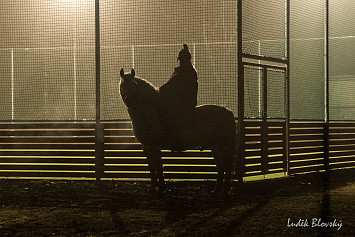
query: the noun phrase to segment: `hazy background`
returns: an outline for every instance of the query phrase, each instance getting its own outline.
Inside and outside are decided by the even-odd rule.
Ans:
[[[237,1],[223,0],[192,0],[172,1],[155,0],[149,1],[101,0],[100,10],[101,32],[101,108],[103,120],[128,119],[127,114],[118,92],[119,71],[122,67],[128,70],[135,68],[137,76],[147,79],[157,86],[161,86],[170,77],[177,64],[177,55],[184,42],[188,44],[198,73],[199,81],[199,104],[216,104],[228,107],[237,115]],[[44,0],[40,1],[15,0],[0,2],[0,103],[1,109],[0,120],[95,120],[95,115],[95,21],[94,0]],[[290,77],[291,119],[324,120],[325,72],[325,1],[291,0],[290,31]],[[348,0],[330,0],[330,55],[330,109],[331,119],[351,120],[355,116],[355,69],[354,65],[355,57],[355,17],[351,9],[355,9],[355,2]],[[259,1],[249,0],[243,3],[243,53],[282,58],[286,56],[286,0]],[[246,70],[245,101],[246,117],[261,117],[262,97],[261,73],[258,68]],[[277,118],[285,116],[285,74],[277,72],[269,72],[269,117]]]

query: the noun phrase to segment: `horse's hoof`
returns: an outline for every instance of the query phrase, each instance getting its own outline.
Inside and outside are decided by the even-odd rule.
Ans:
[[[214,189],[211,194],[213,198],[218,198],[221,194],[221,189]]]
[[[215,188],[212,192],[212,196],[213,198],[222,199],[226,198],[229,194],[230,190],[230,188],[226,187],[228,188],[217,187],[219,188]]]
[[[166,190],[166,185],[164,184],[159,186],[159,190],[164,191]]]
[[[227,187],[222,190],[222,194],[227,196],[227,194],[228,196],[231,190],[231,188],[229,187]]]
[[[155,195],[157,193],[158,189],[157,187],[151,187],[149,188],[149,192],[151,195]]]
[[[166,191],[165,193],[166,188],[162,188],[164,189],[157,187],[153,187],[149,189],[149,192],[152,197],[157,198],[161,198],[165,195]]]
[[[157,192],[157,197],[160,198],[164,197],[166,193],[165,192],[165,191],[158,189]]]
[[[220,195],[220,198],[223,199],[227,198],[229,195],[229,190],[223,190]]]

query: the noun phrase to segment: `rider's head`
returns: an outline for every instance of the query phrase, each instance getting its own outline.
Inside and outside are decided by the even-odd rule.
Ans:
[[[191,54],[189,50],[188,51],[188,46],[185,44],[183,44],[183,49],[179,52],[178,59],[180,61],[180,65],[181,64],[189,63],[191,59]]]

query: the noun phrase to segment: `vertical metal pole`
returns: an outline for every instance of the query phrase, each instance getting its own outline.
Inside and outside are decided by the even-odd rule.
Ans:
[[[75,39],[75,44],[73,48],[73,68],[74,86],[74,120],[77,120],[77,50],[76,41]]]
[[[100,110],[100,97],[101,99],[100,92],[100,14],[99,10],[100,2],[99,0],[95,0],[95,52],[96,74],[96,110],[95,143],[95,172],[96,180],[100,180],[102,176],[103,172],[104,163],[103,146],[103,127],[101,123]]]
[[[75,14],[74,30],[75,28],[74,37],[73,56],[73,66],[74,92],[74,120],[77,120],[77,36],[78,26],[78,22],[77,11]],[[78,8],[75,9],[78,10]]]
[[[287,59],[286,64],[287,67],[286,72],[286,108],[285,113],[286,111],[285,128],[285,140],[286,138],[285,144],[286,156],[284,162],[284,170],[288,176],[289,173],[290,175],[290,0],[287,0],[286,5],[286,55]]]
[[[321,218],[326,221],[330,220],[331,199],[330,192],[329,193],[331,180],[329,169],[329,128],[329,69],[329,0],[325,0],[325,5],[325,56],[325,110],[324,139],[324,165],[325,173],[323,176],[323,182],[322,186],[323,190],[322,206],[321,211]],[[320,234],[325,236],[328,234],[325,230],[321,230]]]
[[[329,62],[329,0],[326,0],[325,3],[326,4],[325,9],[325,56],[326,54],[325,63],[325,111],[325,116],[324,135],[324,163],[325,171],[329,173],[329,114]]]
[[[261,94],[262,88],[261,90],[262,86],[262,71],[261,73],[259,69],[258,72],[258,111],[262,111],[262,99]],[[261,55],[261,41],[259,40],[257,40],[258,44],[258,55]],[[261,64],[261,60],[258,60],[258,63]]]
[[[267,172],[267,168],[268,148],[268,133],[267,114],[268,114],[267,107],[268,102],[267,99],[267,93],[268,95],[267,86],[268,82],[267,81],[267,67],[263,67],[262,69],[263,77],[262,76],[263,82],[262,80],[263,88],[263,111],[262,115],[261,140],[262,151],[261,152],[261,166],[262,172],[265,176]]]
[[[237,153],[238,163],[237,178],[239,182],[243,182],[244,170],[244,151],[245,147],[244,142],[244,89],[244,70],[242,56],[242,26],[242,0],[237,0],[237,18],[238,24],[237,22],[238,45],[238,127],[237,132],[238,140]]]
[[[11,49],[11,119],[13,122],[15,113],[14,108],[14,88],[15,84],[14,79],[15,75],[13,74],[15,73],[14,70],[14,49]]]

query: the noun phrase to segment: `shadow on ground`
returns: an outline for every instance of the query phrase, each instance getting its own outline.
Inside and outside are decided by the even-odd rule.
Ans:
[[[211,195],[214,182],[168,182],[168,192],[162,197],[158,198],[149,194],[149,186],[147,182],[93,181],[14,180],[2,179],[0,183],[0,236],[7,236],[194,236],[326,236],[355,236],[355,220],[353,208],[355,204],[355,191],[354,170],[332,172],[328,178],[321,174],[297,176],[292,178],[236,184],[228,197],[218,198]],[[328,223],[336,221],[337,226],[327,227],[311,226],[312,217]],[[288,223],[307,220],[309,226],[297,227],[288,227]]]

